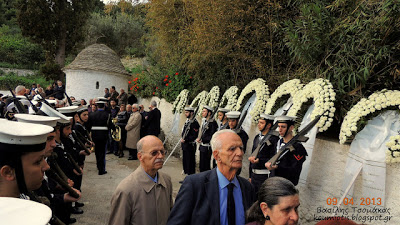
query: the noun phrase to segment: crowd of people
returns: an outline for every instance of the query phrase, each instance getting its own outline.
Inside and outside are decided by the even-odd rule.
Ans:
[[[307,153],[301,142],[296,142],[276,160],[272,160],[275,154],[280,153],[293,138],[294,117],[261,114],[257,127],[260,133],[254,137],[252,151],[258,154],[249,157],[250,165],[250,178],[246,179],[240,176],[244,156],[249,137],[241,126],[243,115],[239,112],[221,108],[217,109],[207,106],[202,107],[201,115],[204,119],[201,125],[195,118],[197,110],[190,107],[185,108],[186,121],[182,131],[181,144],[183,152],[183,170],[186,175],[174,202],[172,191],[171,175],[161,172],[167,152],[159,138],[161,113],[155,101],[150,102],[149,111],[144,111],[144,106],[136,103],[130,104],[128,95],[121,89],[119,94],[114,87],[106,89],[104,97],[92,98],[87,105],[72,99],[66,101],[70,105],[61,107],[45,97],[32,103],[24,87],[18,86],[15,90],[15,97],[2,98],[7,119],[0,119],[0,126],[11,129],[0,129],[0,197],[22,198],[45,203],[53,210],[50,224],[71,224],[77,221],[70,215],[83,213],[84,204],[79,202],[82,196],[81,187],[84,173],[85,157],[94,152],[99,176],[106,174],[106,153],[112,153],[124,158],[124,149],[129,149],[129,160],[139,160],[140,166],[119,184],[111,199],[110,225],[135,224],[163,225],[188,224],[258,225],[267,224],[297,224],[299,220],[298,209],[300,204],[299,193],[296,187]],[[196,173],[195,154],[198,146],[200,154],[199,169],[200,173]],[[278,133],[273,135],[273,125],[277,125]]]

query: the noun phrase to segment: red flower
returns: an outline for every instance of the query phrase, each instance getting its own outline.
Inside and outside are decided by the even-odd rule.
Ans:
[[[175,72],[175,75],[179,75],[178,71],[176,74]]]
[[[158,87],[155,88],[158,89]]]
[[[191,75],[189,79],[192,79],[192,77]]]
[[[137,92],[136,88],[135,91],[136,92]]]
[[[170,85],[168,84],[167,82],[166,86]]]
[[[155,95],[155,92],[153,92],[153,95]]]
[[[168,75],[164,76],[167,78],[168,78]]]
[[[131,84],[131,81],[128,81],[129,84]]]
[[[169,80],[169,84],[170,83],[173,81]]]
[[[166,82],[168,79],[166,78],[162,81]]]
[[[134,88],[132,87],[129,89],[132,90]]]

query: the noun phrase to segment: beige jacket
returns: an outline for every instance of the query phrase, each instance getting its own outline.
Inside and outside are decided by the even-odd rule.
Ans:
[[[132,149],[137,149],[137,143],[140,139],[140,133],[142,117],[140,113],[138,111],[132,113],[125,128],[127,131],[126,147]]]
[[[170,211],[173,205],[172,192],[172,185],[170,176],[161,172],[158,172],[158,183],[156,183],[150,179],[141,166],[139,166],[136,170],[123,180],[121,182],[116,189],[111,200],[111,213],[109,221],[109,225],[166,225]]]

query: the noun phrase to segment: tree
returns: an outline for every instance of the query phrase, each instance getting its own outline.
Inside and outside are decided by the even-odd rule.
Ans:
[[[66,54],[76,47],[76,45],[84,39],[83,28],[87,20],[95,5],[94,3],[100,0],[87,0],[83,1],[79,0],[18,0],[17,5],[17,20],[24,36],[28,36],[35,42],[40,44],[46,52],[46,61],[55,61],[60,67],[64,66]],[[60,72],[60,79],[63,79],[63,74]]]

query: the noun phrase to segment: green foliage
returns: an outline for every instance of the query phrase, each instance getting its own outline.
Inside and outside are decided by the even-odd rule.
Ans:
[[[61,69],[60,65],[59,65],[53,61],[49,60],[47,60],[46,63],[41,65],[39,71],[40,74],[48,80],[58,80],[59,78],[63,73]]]
[[[362,97],[384,88],[391,89],[398,89],[400,82],[399,58],[400,54],[400,0],[385,0],[381,1],[367,0],[361,1],[343,0],[329,1],[325,0],[309,1],[253,1],[235,0],[227,2],[222,0],[208,1],[195,0],[191,1],[178,0],[174,1],[155,0],[148,3],[147,24],[151,30],[146,37],[149,60],[159,68],[175,68],[183,73],[191,74],[198,83],[191,92],[195,94],[217,84],[223,90],[232,85],[242,88],[253,79],[260,77],[265,79],[271,90],[287,80],[297,78],[306,83],[320,77],[329,79],[337,93],[336,104],[341,110],[336,110],[336,119],[340,122],[346,112]]]
[[[286,40],[292,57],[292,64],[298,65],[297,72],[301,73],[310,78],[321,77],[329,79],[335,88],[338,95],[336,104],[341,106],[342,110],[337,111],[337,116],[340,120],[350,108],[363,97],[383,88],[392,89],[398,89],[400,82],[398,78],[399,54],[400,2],[391,0],[381,1],[343,1],[336,1],[329,5],[320,0],[315,3],[302,5],[300,14],[294,22],[289,22],[286,30]]]
[[[144,25],[144,18],[135,14],[135,15],[123,13],[118,13],[115,15],[104,15],[100,13],[92,13],[86,28],[87,32],[85,43],[86,46],[95,43],[101,43],[105,44],[114,50],[121,56],[127,55],[135,57],[143,57],[145,54],[145,47],[141,40],[145,32]]]
[[[158,96],[165,99],[170,102],[173,102],[175,99],[183,89],[193,89],[195,83],[192,76],[178,73],[174,70],[163,71],[156,67],[148,68],[150,69],[145,70],[141,67],[134,68],[128,69],[128,72],[132,74],[132,78],[129,82],[131,92],[142,97]]]
[[[44,56],[43,51],[40,45],[35,44],[31,43],[28,39],[23,37],[19,29],[14,27],[10,27],[7,25],[2,25],[0,28],[0,62],[2,62],[2,66],[8,67],[30,69],[38,69],[40,63],[44,62]]]
[[[4,74],[4,72],[0,71],[0,89],[4,90],[8,90],[8,85],[12,88],[13,88],[19,85],[23,85],[26,87],[30,87],[34,83],[39,84],[43,87],[45,87],[51,84],[51,82],[47,81],[44,77],[37,74],[36,75],[24,76],[19,76],[16,74],[12,73]]]
[[[94,2],[99,0],[88,0],[84,1],[78,0],[72,0],[68,1],[62,0],[48,0],[50,1],[34,0],[28,1],[22,0],[18,0],[16,5],[18,10],[17,17],[18,23],[24,36],[30,37],[32,41],[41,45],[47,54],[47,58],[54,60],[61,66],[64,66],[65,55],[72,51],[84,38],[83,28],[86,21],[94,7]]]

